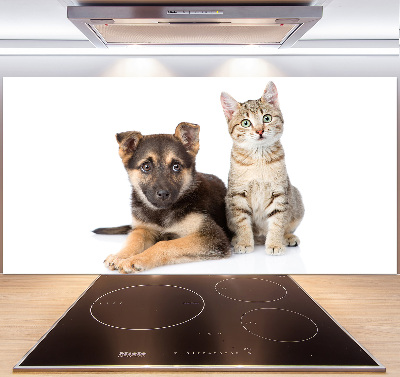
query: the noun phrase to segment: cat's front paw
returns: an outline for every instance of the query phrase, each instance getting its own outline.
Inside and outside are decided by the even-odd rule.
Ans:
[[[286,246],[293,247],[298,246],[300,244],[300,240],[299,239],[296,235],[292,234],[288,234],[286,235],[285,236],[285,242]]]
[[[266,251],[267,255],[283,255],[285,252],[285,246],[281,245],[266,245]]]
[[[233,247],[234,248],[233,252],[237,254],[243,254],[250,253],[254,251],[254,241],[251,239],[246,240],[242,239],[238,239],[237,237],[234,237],[232,241]]]

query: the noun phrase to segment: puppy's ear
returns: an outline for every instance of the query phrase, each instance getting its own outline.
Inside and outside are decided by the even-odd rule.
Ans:
[[[175,132],[175,136],[180,140],[185,147],[186,151],[193,156],[195,156],[199,149],[199,136],[200,126],[190,123],[185,122],[181,122],[176,128]]]
[[[119,145],[119,154],[121,158],[125,162],[124,160],[132,155],[137,148],[138,145],[143,136],[140,132],[132,131],[126,131],[128,132],[117,133],[116,136],[117,141]]]

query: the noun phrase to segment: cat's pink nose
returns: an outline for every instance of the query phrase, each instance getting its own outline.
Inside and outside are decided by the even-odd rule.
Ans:
[[[261,136],[262,135],[264,131],[262,130],[258,130],[255,132]]]

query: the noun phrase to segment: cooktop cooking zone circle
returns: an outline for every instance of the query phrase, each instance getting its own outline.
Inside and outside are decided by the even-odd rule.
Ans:
[[[203,312],[205,304],[203,297],[192,290],[183,287],[172,285],[134,285],[117,289],[106,293],[95,300],[90,308],[90,313],[93,318],[102,325],[117,329],[126,330],[157,330],[170,328],[184,324],[192,320],[197,317]]]
[[[279,308],[257,308],[244,313],[241,318],[241,323],[244,329],[256,336],[270,341],[279,342],[294,342],[296,343],[310,340],[318,334],[318,327],[314,321],[305,315],[290,310]]]
[[[215,286],[216,291],[222,296],[231,300],[248,303],[267,302],[274,302],[282,299],[287,295],[287,291],[285,287],[278,283],[265,279],[254,277],[246,278],[248,277],[240,277],[238,278],[231,278],[220,281]]]

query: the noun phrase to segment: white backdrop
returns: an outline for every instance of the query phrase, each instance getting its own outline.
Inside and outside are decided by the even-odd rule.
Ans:
[[[396,273],[396,152],[397,122],[396,78],[99,78],[4,78],[4,273],[108,273],[101,263],[107,255],[119,251],[125,236],[99,236],[90,232],[97,227],[130,224],[130,186],[119,156],[115,133],[135,129],[145,134],[158,133],[173,133],[177,124],[182,121],[197,123],[201,128],[197,170],[218,175],[227,183],[231,142],[219,100],[221,91],[226,91],[239,101],[259,98],[270,79],[277,85],[286,127],[282,139],[286,155],[286,162],[291,181],[302,193],[306,210],[305,217],[296,234],[301,238],[301,247],[289,249],[284,257],[267,256],[261,246],[249,255],[236,255],[224,261],[203,262],[157,268],[148,273]]]

